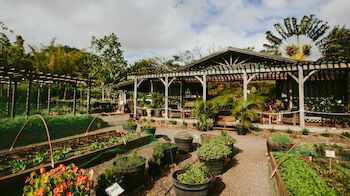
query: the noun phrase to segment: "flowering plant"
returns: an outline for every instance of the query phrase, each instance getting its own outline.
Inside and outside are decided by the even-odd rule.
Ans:
[[[92,188],[92,183],[91,179],[85,169],[80,169],[72,163],[68,166],[60,165],[53,169],[48,172],[45,171],[45,167],[40,169],[40,174],[33,172],[27,178],[25,182],[26,184],[23,189],[23,195],[28,196],[33,196],[50,195],[59,196],[82,195],[89,195],[90,191]]]

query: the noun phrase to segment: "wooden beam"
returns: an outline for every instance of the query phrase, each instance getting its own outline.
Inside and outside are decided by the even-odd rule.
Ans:
[[[30,104],[31,94],[32,84],[32,80],[29,80],[27,91],[26,102],[26,116],[28,117],[30,114]]]
[[[134,112],[133,116],[136,120],[137,114],[137,93],[138,83],[137,78],[135,78],[134,83],[134,94],[133,98],[134,102]]]
[[[50,107],[51,93],[51,86],[49,83],[48,88],[48,93],[47,108],[47,112],[49,116],[50,114]]]
[[[76,115],[76,100],[77,88],[77,84],[74,85],[73,94],[73,115]]]
[[[17,82],[15,79],[14,84],[14,85],[12,89],[12,102],[11,109],[12,107],[11,112],[11,117],[14,118],[16,114],[16,106],[17,90]]]
[[[10,94],[12,86],[11,79],[10,77],[8,81],[7,93],[7,97],[8,101],[7,99],[8,104],[7,107],[7,116],[10,117],[11,117],[11,94]]]

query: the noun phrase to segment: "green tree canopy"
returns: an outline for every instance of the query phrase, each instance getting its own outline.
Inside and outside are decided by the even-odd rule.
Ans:
[[[346,26],[343,26],[343,27],[335,26],[329,34],[324,41],[322,45],[323,60],[332,61],[343,61],[350,62],[350,30],[344,27]]]

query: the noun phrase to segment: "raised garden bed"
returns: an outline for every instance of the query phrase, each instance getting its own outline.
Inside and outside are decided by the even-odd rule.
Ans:
[[[114,158],[116,153],[124,152],[131,149],[144,145],[150,142],[150,135],[135,133],[118,132],[118,131],[113,130],[111,131],[107,131],[95,133],[90,133],[85,136],[83,134],[75,136],[64,138],[52,141],[52,144],[54,153],[55,165],[74,163],[79,166],[85,166],[90,163],[92,165],[108,159]],[[0,152],[0,191],[7,192],[18,191],[18,187],[23,187],[26,178],[32,171],[39,171],[40,167],[45,167],[47,170],[51,168],[49,148],[47,142],[16,148],[10,152],[6,150]]]

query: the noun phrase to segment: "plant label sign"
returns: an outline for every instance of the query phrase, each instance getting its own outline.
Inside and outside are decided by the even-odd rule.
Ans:
[[[326,157],[333,158],[335,158],[335,151],[333,150],[325,150],[325,153]]]
[[[110,196],[117,196],[124,192],[124,190],[117,182],[107,188],[105,189],[106,193]]]

